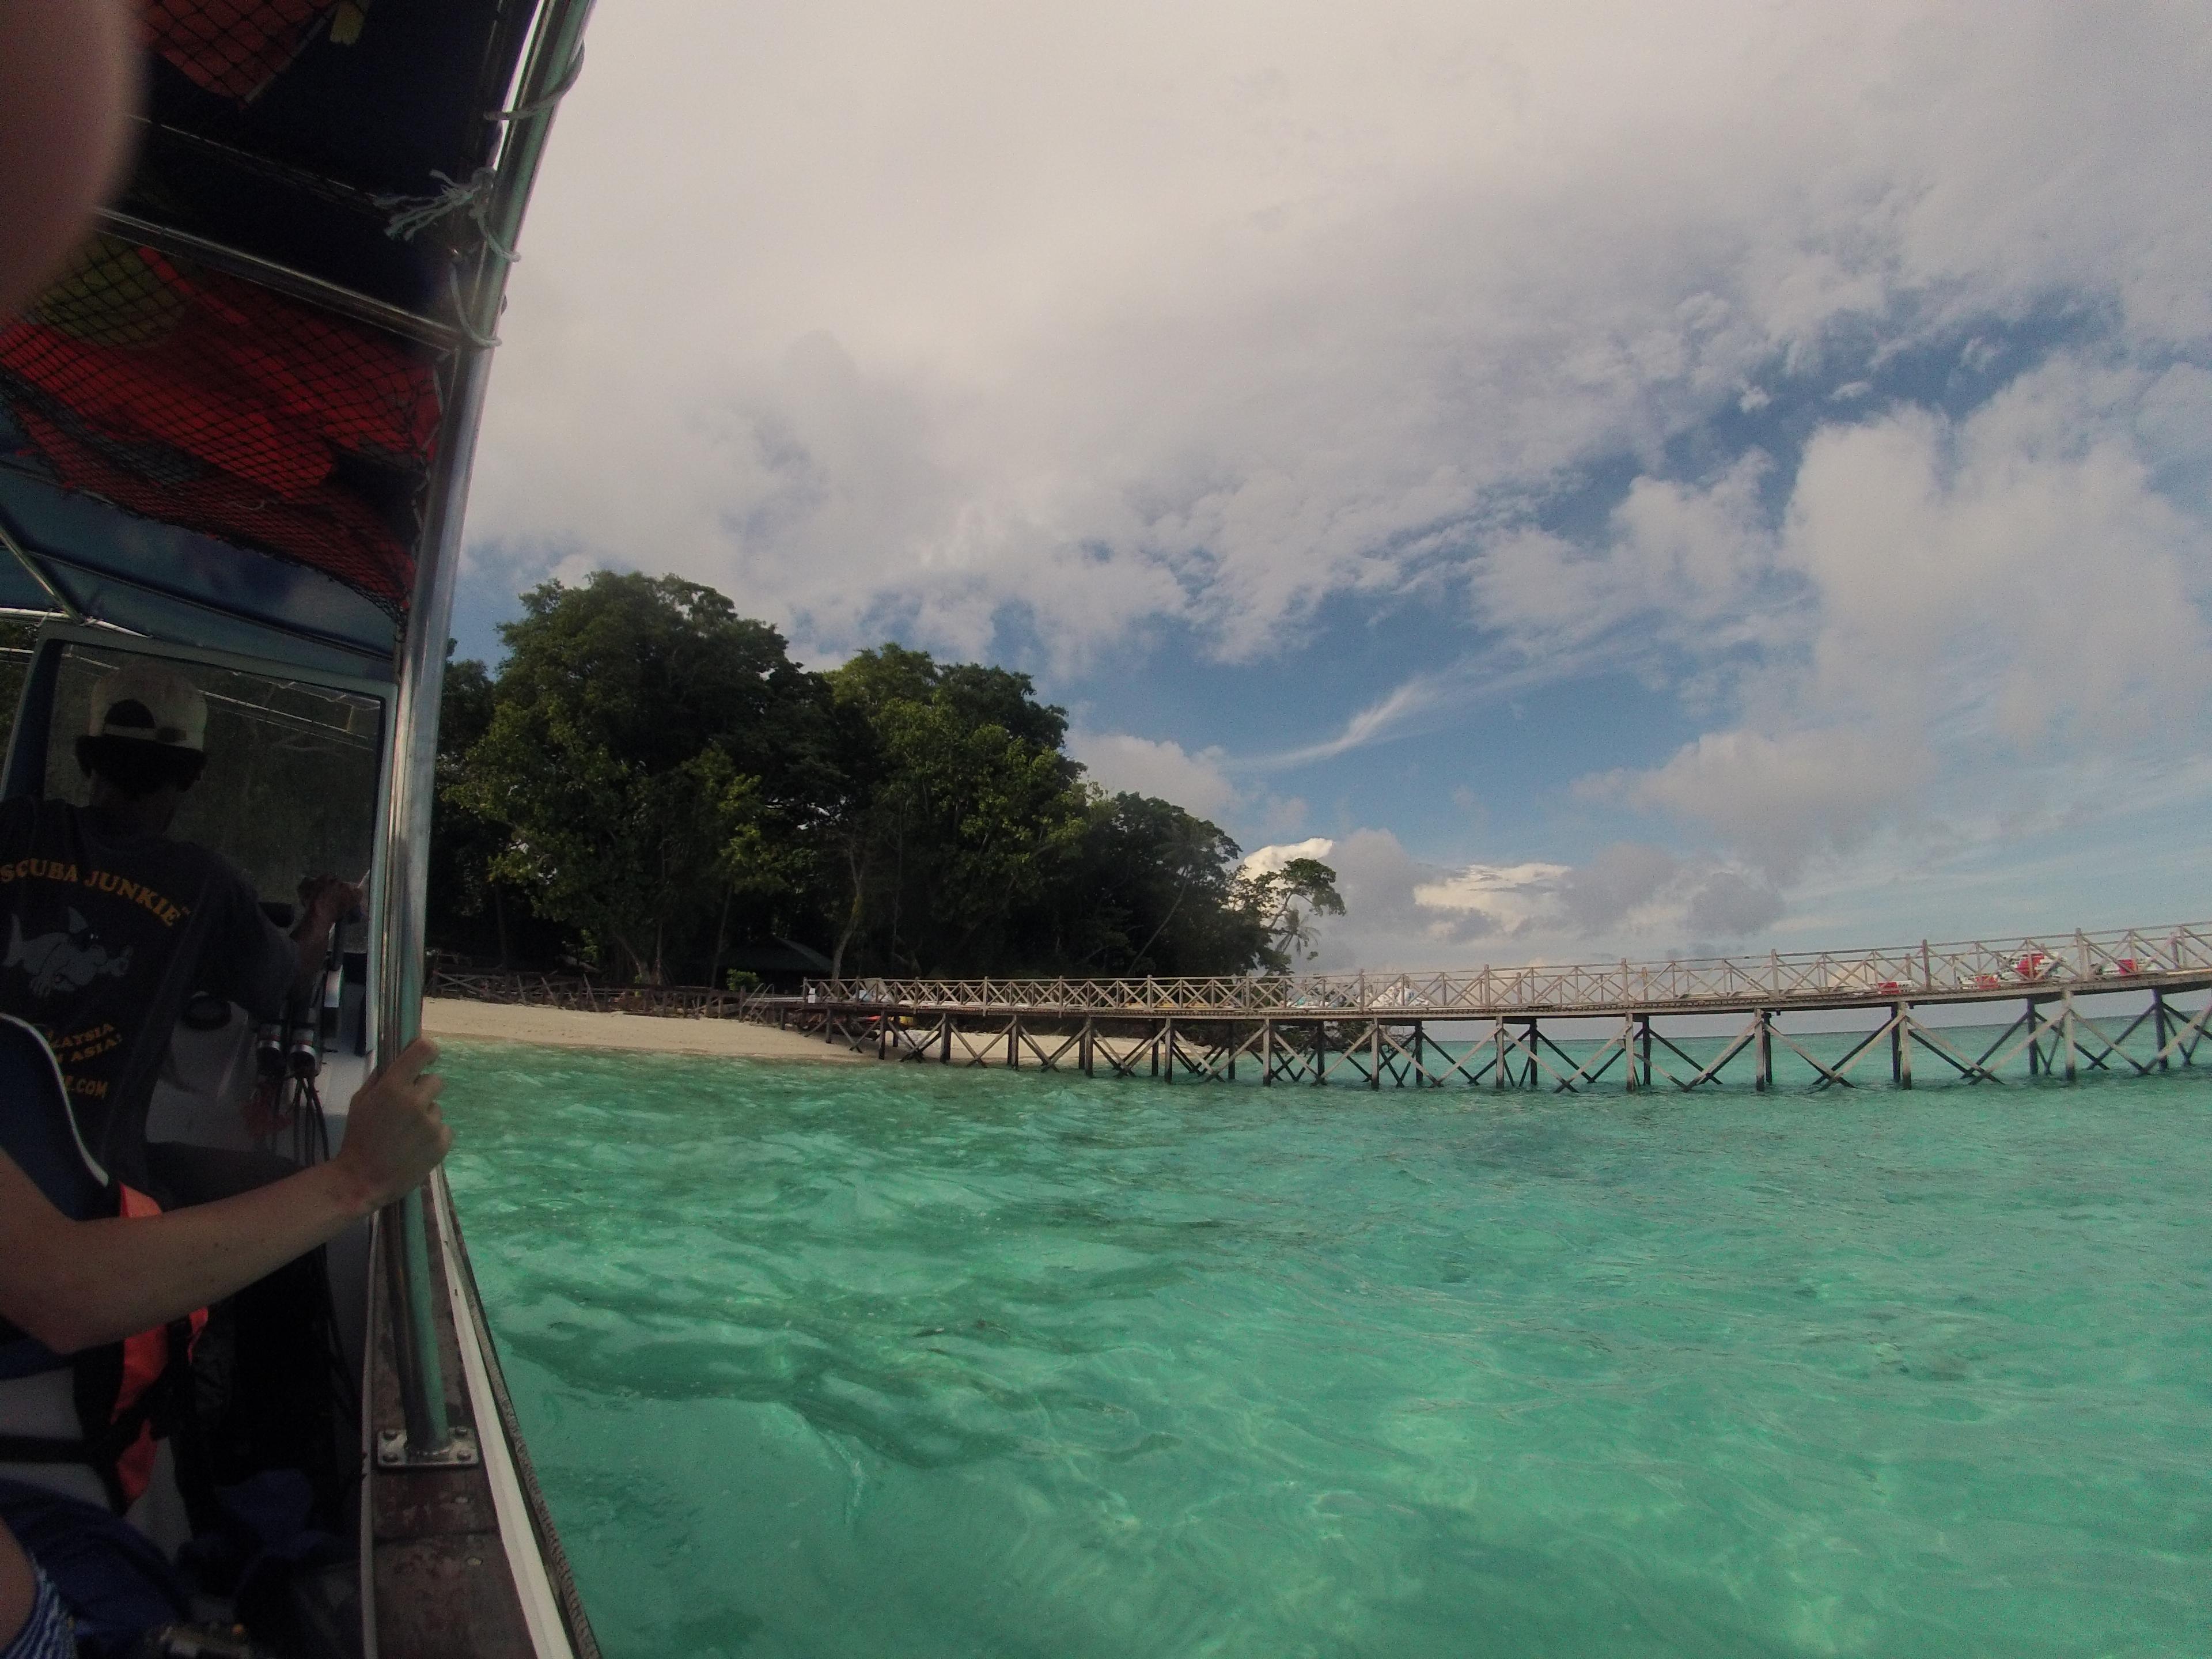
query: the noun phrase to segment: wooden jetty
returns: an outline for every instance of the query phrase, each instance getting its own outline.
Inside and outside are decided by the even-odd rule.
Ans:
[[[1369,1087],[1460,1085],[1581,1091],[1615,1076],[1626,1090],[1698,1089],[1749,1076],[1754,1089],[1773,1087],[1778,1044],[1811,1067],[1816,1088],[1850,1087],[1869,1054],[1885,1054],[1892,1084],[1911,1088],[1916,1050],[1968,1083],[1998,1082],[2024,1058],[2028,1077],[2148,1073],[2189,1065],[2212,1028],[2212,996],[2194,1008],[2185,1000],[2212,992],[2212,922],[2181,926],[1843,951],[1426,972],[1267,975],[1198,978],[984,980],[844,978],[808,981],[802,995],[754,998],[744,1016],[898,1060],[1231,1082],[1243,1073],[1263,1085],[1356,1082]],[[1838,1057],[1817,1058],[1787,1026],[1790,1015],[1832,1010],[1870,1010],[1877,1023]],[[2010,1015],[2000,1033],[1962,1047],[1958,1023],[1929,1024],[1919,1010],[1990,1004]],[[1682,1046],[1682,1018],[1742,1015],[1711,1058],[1696,1060]],[[1567,1020],[1597,1030],[1571,1053],[1553,1034]]]

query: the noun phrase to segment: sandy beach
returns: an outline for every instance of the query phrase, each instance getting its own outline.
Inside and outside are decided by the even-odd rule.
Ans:
[[[807,1036],[745,1022],[595,1012],[432,998],[422,1004],[422,1031],[432,1037],[507,1041],[539,1045],[841,1064],[865,1063],[873,1058]]]

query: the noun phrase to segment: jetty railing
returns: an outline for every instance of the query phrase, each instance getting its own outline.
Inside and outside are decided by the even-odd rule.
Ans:
[[[1819,1089],[1857,1087],[1870,1056],[1886,1050],[1892,1084],[1911,1089],[1917,1052],[1968,1084],[2000,1082],[2023,1061],[2028,1078],[2160,1073],[2190,1066],[2212,1034],[2212,997],[2193,1008],[2175,999],[2212,990],[2212,922],[1848,951],[1455,970],[1130,979],[830,979],[807,981],[802,994],[754,996],[739,1015],[895,1060],[1235,1082],[1241,1062],[1263,1085],[1352,1081],[1368,1087],[1471,1085],[1579,1092],[1616,1075],[1627,1089],[1720,1087],[1741,1069],[1760,1091],[1775,1086],[1778,1051],[1795,1054]],[[1805,1046],[1813,1031],[1787,1029],[1785,1016],[1850,1008],[1875,1011],[1875,1026],[1826,1058]],[[1966,1043],[1960,1027],[1931,1023],[1917,1012],[1926,1005],[2017,1004],[2002,1030]],[[1714,1042],[1660,1030],[1662,1018],[1732,1013],[1749,1018],[1702,1056],[1683,1047]],[[1600,1021],[1602,1037],[1571,1052],[1545,1023]],[[2133,992],[2141,1007],[2111,1014],[2110,994]]]
[[[1050,1010],[1078,1014],[1304,1017],[1397,1012],[1431,1018],[1522,1012],[1558,1014],[1788,1006],[1871,1006],[1889,1000],[1977,1000],[2029,991],[2100,990],[2212,973],[2212,921],[2163,927],[1812,952],[1441,970],[1121,979],[1049,978],[973,979],[856,977],[806,981],[803,1000],[817,1003],[889,1004],[915,1010]]]

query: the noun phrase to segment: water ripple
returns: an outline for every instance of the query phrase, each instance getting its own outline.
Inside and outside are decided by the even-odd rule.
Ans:
[[[1668,1100],[1183,1089],[905,1069],[786,1067],[454,1046],[453,1177],[511,1383],[609,1654],[1176,1656],[2181,1654],[2203,1652],[2212,1571],[2211,1086],[2186,1076],[2120,1085]]]

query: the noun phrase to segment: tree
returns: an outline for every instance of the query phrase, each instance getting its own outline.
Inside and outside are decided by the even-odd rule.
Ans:
[[[490,875],[524,888],[540,913],[571,926],[586,951],[645,982],[664,982],[671,958],[694,945],[726,896],[781,769],[775,737],[781,714],[810,698],[809,678],[789,659],[780,635],[764,623],[740,617],[720,593],[681,579],[597,572],[577,588],[550,581],[523,596],[526,616],[501,629],[510,653],[500,673],[489,724],[467,751],[447,793],[457,805],[506,827],[505,844],[489,861]]]
[[[503,828],[462,804],[453,787],[464,775],[464,757],[489,728],[495,708],[494,682],[481,660],[464,659],[447,662],[441,696],[430,853],[426,874],[428,925],[431,936],[444,941],[479,940],[487,910],[491,915],[501,966],[511,957],[505,915],[489,867],[505,843]]]
[[[1236,902],[1262,927],[1265,942],[1258,957],[1261,963],[1277,971],[1286,969],[1295,960],[1310,958],[1318,949],[1309,924],[1311,917],[1322,915],[1344,915],[1346,908],[1336,888],[1334,870],[1316,860],[1302,857],[1291,860],[1279,869],[1265,873],[1241,873],[1237,881]]]
[[[1239,877],[1237,845],[1217,826],[1162,799],[1097,790],[1066,752],[1066,712],[1039,700],[1027,675],[886,643],[823,675],[799,669],[775,629],[742,617],[722,594],[682,579],[601,573],[574,587],[551,581],[522,596],[524,616],[501,630],[510,653],[495,671],[459,661],[447,673],[433,856],[433,939],[481,941],[489,915],[505,959],[519,922],[542,954],[574,953],[645,982],[719,982],[728,945],[797,939],[829,954],[834,972],[1224,974],[1281,966],[1313,951],[1310,918],[1343,911],[1328,866],[1303,860],[1267,876]]]
[[[1216,826],[1167,801],[1128,793],[1109,795],[1093,791],[1076,868],[1063,887],[1052,954],[1072,971],[1121,975],[1240,973],[1254,963],[1267,938],[1258,918],[1238,905],[1232,879],[1239,853],[1236,842]]]
[[[843,915],[833,960],[842,972],[846,954],[872,923],[875,951],[893,964],[925,971],[955,970],[1005,960],[1016,945],[1024,913],[1042,897],[1081,833],[1087,804],[1076,765],[1061,752],[1066,711],[1036,702],[1027,675],[972,665],[939,665],[927,653],[888,645],[858,655],[829,677],[837,704],[860,722],[854,730],[868,740],[835,837],[844,866]]]

